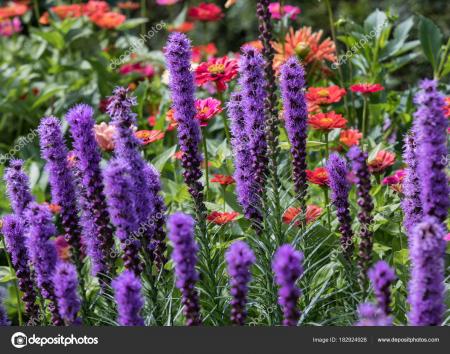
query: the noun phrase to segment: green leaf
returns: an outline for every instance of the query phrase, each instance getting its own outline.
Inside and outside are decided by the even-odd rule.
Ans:
[[[377,9],[367,17],[367,18],[364,22],[364,28],[365,32],[370,34],[371,30],[375,32],[375,36],[377,39],[380,38],[384,28],[386,27],[387,21],[387,17],[385,13]]]
[[[131,29],[135,28],[144,23],[148,22],[148,19],[144,18],[137,18],[135,19],[131,19],[124,22],[124,23],[117,27],[117,30],[122,31],[130,30]]]
[[[407,264],[409,259],[408,254],[408,250],[406,249],[401,249],[403,250],[396,251],[394,254],[394,263],[397,264],[401,265],[405,265]]]
[[[424,53],[427,58],[430,62],[434,70],[437,68],[439,60],[439,53],[441,48],[443,35],[440,30],[431,20],[427,18],[422,16],[419,27],[419,37],[422,47]]]
[[[175,152],[177,146],[175,145],[170,148],[166,149],[163,153],[156,157],[152,162],[152,163],[157,170],[161,172],[167,162],[172,156]]]
[[[64,86],[59,86],[57,87],[50,88],[43,92],[42,94],[33,104],[31,107],[32,111],[33,110],[39,107],[55,96],[58,93],[64,91],[66,87]]]
[[[15,279],[15,275],[11,274],[9,267],[4,266],[0,266],[0,283],[5,283]]]
[[[33,33],[43,39],[47,42],[52,46],[60,50],[62,50],[64,47],[65,42],[63,37],[59,32],[55,31],[49,32],[37,31],[33,31]]]

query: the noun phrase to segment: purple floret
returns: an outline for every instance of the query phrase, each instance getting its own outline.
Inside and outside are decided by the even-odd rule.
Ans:
[[[118,323],[122,326],[144,326],[144,321],[140,313],[144,305],[144,300],[142,294],[142,286],[139,278],[131,271],[125,271],[112,281],[112,286],[114,290],[114,295],[118,308]]]
[[[27,175],[23,171],[23,160],[11,160],[9,167],[5,169],[4,179],[6,183],[7,190],[7,194],[10,200],[12,209],[16,215],[22,215],[24,211],[30,202],[34,201],[34,198],[31,194],[29,183],[29,179]]]
[[[382,309],[375,305],[371,303],[364,303],[358,306],[358,313],[359,321],[354,326],[392,326],[392,321],[391,317],[386,315]]]
[[[394,270],[384,261],[379,261],[368,271],[368,276],[372,284],[377,301],[378,307],[388,316],[391,312],[390,306],[391,298],[391,293],[390,288],[396,278]]]
[[[78,281],[76,269],[72,264],[64,262],[59,262],[56,267],[54,276],[53,277],[53,283],[55,294],[58,304],[60,314],[68,326],[69,325],[76,325],[81,324],[81,320],[77,317],[81,306],[81,302],[77,291]]]

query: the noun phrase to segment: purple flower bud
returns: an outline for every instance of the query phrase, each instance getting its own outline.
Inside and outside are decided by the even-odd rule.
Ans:
[[[29,184],[29,179],[27,175],[22,171],[23,165],[23,160],[11,160],[9,167],[5,171],[4,177],[6,184],[7,190],[7,194],[11,202],[12,209],[16,215],[21,215],[28,205],[28,204],[34,200],[34,198],[31,194]]]
[[[198,273],[196,269],[198,247],[194,237],[194,229],[195,221],[191,216],[181,213],[175,213],[169,217],[168,224],[169,234],[169,238],[173,245],[172,258],[175,264],[176,285],[182,294],[182,302],[184,306],[184,314],[187,320],[187,326],[201,325],[199,300],[197,291],[194,286],[199,277]]]
[[[54,276],[53,277],[53,284],[57,301],[58,302],[59,312],[62,318],[63,318],[67,325],[74,325],[81,324],[81,320],[77,317],[81,306],[81,302],[77,292],[77,288],[78,282],[76,269],[72,264],[64,262],[59,262],[56,267]]]
[[[278,248],[273,259],[272,268],[275,275],[275,281],[279,287],[278,294],[279,295],[278,300],[279,304],[282,308],[284,316],[283,323],[286,326],[296,326],[300,317],[300,312],[297,305],[298,300],[301,294],[301,290],[297,287],[296,283],[297,281],[303,273],[302,263],[304,258],[302,253],[296,250],[290,245],[286,244]]]
[[[354,326],[392,326],[392,321],[391,317],[386,315],[382,309],[375,305],[370,303],[364,303],[358,306],[358,313],[359,321]]]
[[[117,303],[119,316],[118,319],[118,323],[122,326],[144,326],[144,321],[140,313],[144,305],[144,300],[141,292],[142,286],[139,278],[131,271],[125,271],[117,277],[112,283],[115,294],[115,299]]]
[[[371,281],[377,301],[378,307],[388,316],[391,312],[390,305],[391,299],[391,295],[390,286],[392,285],[396,278],[394,270],[384,261],[379,261],[368,271],[368,276]]]
[[[444,228],[438,219],[434,217],[425,217],[421,223],[417,224],[413,231],[410,241],[411,274],[410,278],[408,301],[410,305],[409,323],[414,326],[424,326],[441,325],[444,317],[445,308],[445,255],[446,245]]]
[[[247,314],[246,309],[248,285],[251,279],[250,269],[256,260],[254,253],[246,243],[242,241],[235,241],[228,250],[225,256],[228,267],[228,272],[230,276],[231,290],[232,299],[231,304],[232,309],[231,312],[231,319],[234,324],[239,325],[244,325]]]

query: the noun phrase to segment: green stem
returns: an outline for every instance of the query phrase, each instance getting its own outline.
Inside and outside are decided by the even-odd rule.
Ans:
[[[446,63],[446,61],[448,53],[450,46],[450,37],[446,45],[440,62],[436,72],[434,74],[434,78],[436,79],[440,79],[443,68]]]
[[[327,161],[329,157],[329,143],[328,132],[327,130],[324,134],[325,144],[326,153],[325,155]]]
[[[321,188],[323,189],[325,201],[326,206],[327,218],[327,222],[329,227],[331,228],[331,214],[329,197],[328,192],[328,188],[326,187]]]
[[[363,95],[363,101],[364,99],[363,108],[362,127],[363,138],[366,139],[367,137],[367,132],[369,127],[368,114],[368,101],[366,95]]]
[[[146,2],[145,0],[141,0],[140,8],[141,12],[141,16],[142,18],[146,18]],[[144,22],[141,26],[141,33],[144,37],[145,35],[146,25]]]
[[[205,184],[206,190],[205,195],[205,199],[208,200],[209,190],[209,166],[207,142],[206,133],[206,127],[203,131],[202,138],[202,142],[204,154],[205,168]]]
[[[40,28],[40,21],[39,23],[40,15],[40,14],[38,2],[37,0],[33,0],[33,2],[34,10],[38,25]]]
[[[226,205],[225,196],[226,190],[226,186],[222,186],[221,188],[222,188],[223,206],[224,213],[226,210]]]

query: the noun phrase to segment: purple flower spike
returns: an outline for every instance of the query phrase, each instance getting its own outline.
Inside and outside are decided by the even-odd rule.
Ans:
[[[36,293],[34,289],[34,280],[32,277],[29,265],[29,259],[28,252],[26,248],[26,239],[24,233],[24,224],[21,218],[15,215],[10,215],[3,218],[3,223],[2,232],[5,238],[7,249],[11,256],[11,260],[17,276],[19,288],[23,294],[22,299],[25,304],[25,311],[31,320],[37,319],[39,311],[39,309],[36,303]]]
[[[56,235],[57,231],[52,221],[52,216],[48,208],[34,202],[30,204],[25,213],[28,224],[28,228],[26,238],[28,251],[32,265],[36,274],[37,284],[41,293],[44,298],[49,301],[49,309],[52,315],[52,322],[56,325],[64,325],[60,316],[55,295],[52,278],[55,271],[57,260],[57,251],[54,243],[50,238]]]
[[[391,299],[391,295],[390,286],[392,285],[396,278],[394,270],[384,261],[379,261],[368,271],[368,276],[371,281],[377,301],[378,307],[388,316],[391,312],[390,305]]]
[[[144,305],[144,300],[142,296],[142,286],[139,278],[131,271],[125,271],[117,277],[112,283],[115,294],[115,299],[117,303],[119,316],[118,319],[118,323],[122,326],[144,326],[144,321],[140,313]]]
[[[207,211],[203,203],[203,186],[200,180],[202,176],[201,166],[202,156],[199,150],[199,145],[201,141],[201,132],[198,120],[196,120],[194,75],[191,71],[191,44],[188,38],[184,34],[175,32],[170,35],[165,50],[167,65],[170,75],[169,85],[175,114],[175,118],[178,123],[178,127],[177,131],[180,148],[183,153],[182,158],[182,165],[184,169],[184,178],[195,203],[197,213],[203,214]]]
[[[391,317],[386,315],[382,309],[375,305],[370,303],[364,303],[358,306],[358,313],[359,321],[354,326],[392,326],[392,321]]]
[[[294,185],[297,196],[302,208],[305,209],[305,201],[307,190],[307,183],[306,170],[307,164],[306,160],[307,156],[306,150],[307,132],[307,119],[308,115],[306,101],[304,91],[306,86],[304,69],[296,57],[292,57],[281,67],[281,88],[286,128],[291,145]]]
[[[82,104],[74,106],[67,114],[66,119],[70,125],[70,127],[76,159],[76,167],[80,174],[80,183],[83,187],[83,193],[80,194],[81,203],[83,207],[82,227],[87,240],[88,251],[93,263],[93,274],[101,273],[108,274],[111,266],[111,260],[109,257],[113,244],[113,233],[109,223],[109,217],[104,192],[104,187],[102,179],[102,173],[100,167],[101,155],[96,142],[93,129],[94,129],[93,109],[87,105]]]
[[[348,169],[346,161],[336,153],[330,155],[326,168],[329,176],[329,184],[331,191],[331,200],[336,209],[336,214],[340,224],[339,229],[341,233],[341,246],[344,254],[347,258],[351,257],[353,250],[353,244],[352,240],[353,234],[351,226],[351,222],[350,207],[348,197],[351,186],[347,179]]]
[[[56,267],[53,279],[53,285],[55,290],[55,294],[58,304],[60,316],[65,320],[67,325],[77,325],[81,324],[81,320],[77,317],[81,306],[81,302],[77,292],[77,288],[78,282],[76,269],[72,264],[64,262],[59,262]]]
[[[182,294],[182,302],[184,306],[183,311],[187,321],[187,326],[195,326],[201,324],[199,300],[197,291],[194,286],[199,277],[198,273],[196,269],[198,247],[194,238],[194,229],[195,221],[191,216],[181,213],[176,213],[169,217],[168,223],[169,233],[169,238],[173,245],[172,258],[175,264],[176,285]]]
[[[352,168],[355,174],[358,198],[358,204],[360,208],[358,215],[358,219],[360,223],[360,239],[358,265],[360,269],[360,279],[362,283],[366,280],[366,273],[368,269],[372,254],[373,242],[373,234],[370,228],[373,219],[371,214],[374,207],[370,193],[371,187],[370,175],[367,163],[367,153],[363,152],[358,146],[353,146],[349,151],[347,155],[350,160],[351,160]]]
[[[8,326],[10,325],[10,321],[8,319],[6,311],[3,305],[3,303],[5,296],[3,289],[0,289],[0,326]]]
[[[414,326],[436,326],[441,325],[444,317],[445,308],[445,258],[446,242],[444,239],[446,233],[439,220],[434,217],[425,217],[421,223],[417,224],[413,231],[410,241],[411,275],[410,279],[408,300],[410,305],[409,323]]]
[[[231,319],[234,324],[239,325],[244,325],[247,314],[246,308],[248,289],[248,284],[251,279],[250,269],[256,260],[254,253],[246,243],[242,241],[235,241],[228,250],[225,256],[228,267],[228,272],[231,278],[230,282],[231,284],[231,293],[232,297],[231,306],[232,307],[231,314]]]
[[[62,133],[60,123],[56,117],[47,117],[42,119],[39,128],[40,144],[42,156],[46,162],[46,168],[49,174],[49,182],[51,187],[52,203],[59,205],[61,208],[61,221],[65,234],[65,238],[71,245],[76,264],[80,264],[82,259],[81,246],[81,230],[79,223],[78,208],[76,198],[77,194],[73,175],[70,169],[67,157],[68,153]]]
[[[120,159],[112,159],[104,172],[105,190],[107,198],[111,219],[116,228],[116,234],[120,241],[124,252],[123,258],[126,269],[131,270],[138,276],[142,270],[141,263],[139,257],[140,240],[134,235],[138,228],[135,212],[134,199],[135,186],[133,184],[133,178],[132,171],[127,161]]]
[[[231,95],[228,107],[228,114],[231,120],[231,128],[232,138],[231,142],[233,150],[235,169],[234,178],[236,181],[236,190],[238,200],[243,209],[246,218],[259,223],[262,219],[261,211],[258,207],[259,198],[257,194],[253,192],[257,189],[257,182],[251,168],[252,162],[252,158],[248,146],[249,137],[246,131],[244,114],[242,102],[242,93],[236,92]]]
[[[279,304],[282,308],[284,316],[283,325],[288,326],[296,326],[300,317],[300,312],[297,305],[298,300],[301,294],[300,290],[296,285],[297,281],[303,273],[302,263],[304,258],[302,253],[296,250],[290,245],[286,244],[278,248],[273,259],[272,268],[275,275],[275,281],[279,287],[278,294],[279,295],[278,300]]]
[[[445,116],[443,108],[445,104],[443,95],[437,89],[437,80],[423,80],[420,84],[421,91],[415,96],[414,102],[419,107],[415,114],[414,128],[417,135],[418,175],[420,181],[421,199],[423,210],[423,215],[434,216],[443,224],[447,217],[450,204],[450,193],[447,174],[446,172],[448,151],[447,146],[448,132],[447,134],[448,120]]]
[[[11,160],[9,167],[5,171],[4,178],[6,183],[7,189],[7,194],[11,202],[12,208],[15,214],[20,216],[24,211],[30,202],[31,202],[35,199],[31,194],[29,184],[29,179],[27,175],[22,171],[23,165],[23,160]]]

